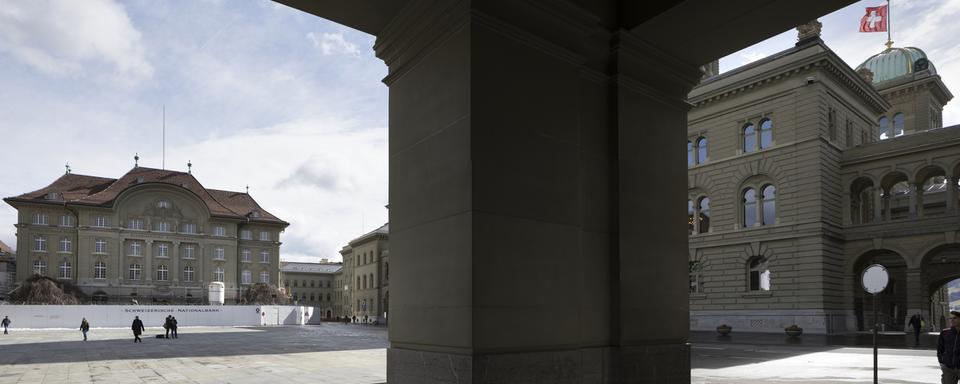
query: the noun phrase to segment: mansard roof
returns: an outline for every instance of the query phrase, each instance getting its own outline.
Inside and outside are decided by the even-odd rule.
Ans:
[[[165,184],[188,190],[204,202],[212,216],[237,219],[247,219],[252,222],[261,222],[288,225],[288,223],[267,212],[251,197],[246,193],[206,189],[191,174],[182,172],[143,167],[135,167],[118,179],[72,174],[65,174],[46,187],[17,196],[3,199],[9,204],[17,202],[64,205],[80,205],[100,207],[113,207],[118,197],[125,191],[135,186],[152,184]]]

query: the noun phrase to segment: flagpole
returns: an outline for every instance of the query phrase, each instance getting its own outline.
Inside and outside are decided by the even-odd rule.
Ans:
[[[890,0],[887,0],[887,24],[888,40],[886,44],[887,48],[891,48],[893,44],[891,36],[892,22],[891,24],[892,17],[891,19],[892,10],[891,12]]]

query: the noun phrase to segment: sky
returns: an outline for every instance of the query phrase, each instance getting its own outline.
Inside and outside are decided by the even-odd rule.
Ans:
[[[960,31],[960,0],[893,0],[890,5],[890,30],[894,47],[917,47],[924,51],[947,87],[955,95],[960,96],[960,46],[957,41]],[[886,49],[887,33],[858,33],[861,18],[866,14],[865,8],[884,5],[886,1],[873,0],[857,2],[818,19],[822,24],[821,39],[851,67],[855,68],[872,56]],[[794,28],[776,36],[720,59],[720,72],[725,72],[792,47],[796,42],[797,33]],[[960,125],[960,100],[955,99],[944,107],[943,126]]]
[[[140,154],[140,165],[184,171],[189,160],[195,177],[207,188],[241,191],[249,185],[251,195],[268,211],[291,223],[282,236],[281,258],[290,261],[340,260],[339,249],[350,240],[387,222],[387,87],[381,82],[387,67],[372,52],[374,37],[266,0],[126,0],[0,0],[0,143],[0,197],[14,196],[44,187],[63,174],[67,162],[76,174],[118,178],[132,168],[134,154]],[[891,11],[894,45],[922,47],[949,87],[960,93],[960,45],[952,45],[951,38],[960,34],[960,1],[896,0]],[[821,18],[824,41],[853,67],[883,49],[886,33],[856,33],[865,7],[883,4],[879,1],[863,1]],[[722,72],[793,46],[797,32],[792,30],[720,59]],[[15,247],[16,210],[0,203],[0,240]],[[945,108],[944,125],[960,124],[960,101]],[[163,126],[166,130],[165,161],[161,151]]]

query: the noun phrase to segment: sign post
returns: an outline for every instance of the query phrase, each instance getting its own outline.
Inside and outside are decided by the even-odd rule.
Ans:
[[[878,313],[878,295],[887,287],[889,280],[889,276],[885,267],[879,264],[874,264],[867,267],[862,274],[862,284],[866,292],[873,295],[874,324],[873,329],[873,353],[874,383],[878,384],[878,345],[877,340],[879,324]]]

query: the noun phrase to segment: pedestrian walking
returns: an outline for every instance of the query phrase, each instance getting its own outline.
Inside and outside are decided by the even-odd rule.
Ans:
[[[9,316],[4,316],[4,318],[1,322],[0,320],[0,325],[2,325],[4,329],[4,334],[8,334],[8,328],[12,322],[8,317]]]
[[[170,337],[170,333],[172,325],[172,320],[171,322],[172,315],[168,315],[165,319],[163,327],[165,330],[165,334],[164,338],[169,339]]]
[[[908,324],[913,328],[915,339],[915,347],[919,347],[919,337],[922,329],[924,325],[924,321],[920,313],[915,313],[910,319]]]
[[[83,341],[87,341],[87,334],[88,332],[90,327],[88,321],[84,318],[83,318],[80,326],[80,330],[82,333],[83,337]]]
[[[177,339],[178,338],[177,329],[177,321],[175,317],[171,316],[171,327],[170,327],[173,339]]]
[[[145,330],[143,323],[136,315],[134,321],[133,319],[132,328],[135,339],[134,342],[142,342],[140,336]]]
[[[957,384],[960,379],[960,337],[958,337],[958,330],[960,330],[960,311],[950,311],[949,317],[950,327],[945,329],[940,333],[937,346],[937,355],[942,373],[941,380],[941,384]]]

